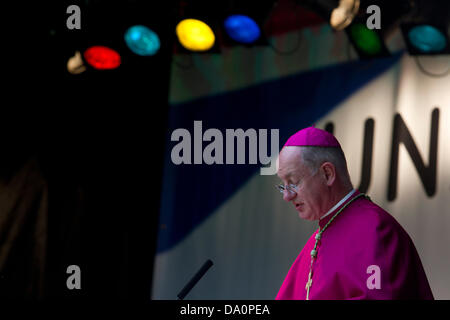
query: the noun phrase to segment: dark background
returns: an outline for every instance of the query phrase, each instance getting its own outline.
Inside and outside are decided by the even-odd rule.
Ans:
[[[4,282],[2,293],[9,297],[82,299],[123,298],[150,299],[150,294],[162,171],[162,157],[168,108],[168,93],[174,24],[173,3],[169,1],[49,1],[45,3],[19,3],[4,7],[3,46],[3,76],[6,81],[3,90],[3,110],[1,140],[3,152],[0,162],[2,177],[13,176],[28,159],[36,157],[49,188],[48,231],[45,276],[45,291],[43,296],[25,292],[26,281]],[[122,64],[118,69],[101,72],[90,68],[82,74],[70,75],[66,68],[67,60],[78,50],[82,53],[85,48],[96,44],[110,46],[122,55]],[[144,24],[159,34],[162,46],[157,54],[151,57],[141,57],[134,54],[124,45],[123,36],[126,29],[133,24]],[[81,7],[81,30],[68,30],[66,26],[66,7],[75,3]],[[74,264],[81,267],[81,290],[67,290],[67,267]],[[23,260],[9,261],[15,279],[26,279],[19,267]],[[29,253],[19,252],[22,257]]]

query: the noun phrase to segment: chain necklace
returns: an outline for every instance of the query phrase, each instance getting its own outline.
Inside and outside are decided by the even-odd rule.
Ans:
[[[355,200],[363,196],[370,200],[370,198],[366,195],[364,193],[360,193],[349,201],[340,209],[338,211],[318,233],[316,234],[315,239],[315,244],[313,250],[311,250],[311,262],[310,269],[308,277],[308,281],[305,288],[307,291],[306,300],[309,300],[309,291],[312,285],[312,271],[313,263],[315,259],[317,256],[317,247],[319,240],[320,240],[323,233],[333,220],[351,203]]]

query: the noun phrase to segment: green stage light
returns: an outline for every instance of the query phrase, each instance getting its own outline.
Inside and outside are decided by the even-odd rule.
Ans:
[[[382,50],[382,41],[379,36],[375,31],[368,29],[365,25],[361,23],[357,23],[350,26],[350,35],[353,40],[355,46],[365,54],[369,56],[374,56],[379,54]]]
[[[385,44],[382,34],[380,30],[374,29],[369,29],[366,25],[364,21],[359,20],[354,22],[344,30],[349,38],[350,42],[357,53],[360,59],[369,59],[385,57],[391,56]]]

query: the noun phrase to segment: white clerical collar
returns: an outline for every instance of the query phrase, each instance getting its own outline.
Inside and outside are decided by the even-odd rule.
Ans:
[[[330,214],[334,211],[348,199],[356,192],[356,189],[354,189],[351,191],[342,199],[333,207],[324,215],[318,220],[320,220],[324,218]]]

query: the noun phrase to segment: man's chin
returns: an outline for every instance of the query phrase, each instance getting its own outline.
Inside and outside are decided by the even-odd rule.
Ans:
[[[299,217],[304,220],[310,221],[314,221],[318,219],[314,219],[312,216],[299,214]]]
[[[315,220],[313,215],[308,211],[306,210],[302,210],[299,208],[297,208],[296,211],[297,211],[300,218],[304,220],[308,220],[311,221]]]

